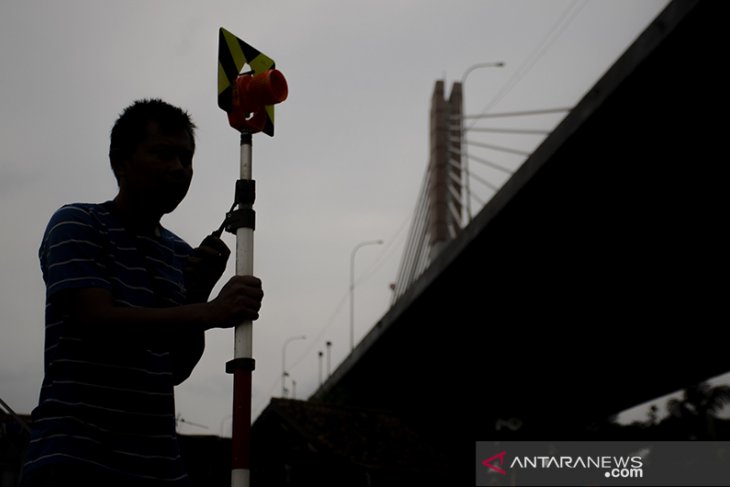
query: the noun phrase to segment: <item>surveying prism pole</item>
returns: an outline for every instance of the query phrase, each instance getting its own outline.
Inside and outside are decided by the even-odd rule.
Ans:
[[[235,201],[218,234],[224,229],[236,235],[236,274],[240,276],[253,276],[253,234],[255,227],[255,213],[253,209],[255,198],[255,182],[252,178],[252,134],[262,131],[272,137],[274,132],[274,105],[284,101],[288,94],[288,86],[282,73],[274,68],[275,64],[273,60],[236,37],[222,27],[219,32],[218,95],[218,106],[227,112],[229,124],[240,132],[240,177],[236,184]],[[232,427],[232,458],[231,487],[248,487],[250,483],[251,417],[252,373],[255,367],[252,342],[252,321],[246,321],[236,326],[234,340],[234,358],[226,364],[226,371],[234,375]],[[250,72],[240,74],[245,64],[251,68]]]
[[[231,487],[246,487],[250,485],[250,448],[252,373],[255,367],[252,343],[252,321],[246,321],[236,326],[234,340],[234,359],[226,363],[226,371],[233,374],[234,381],[232,427],[232,460]],[[240,159],[240,177],[236,186],[236,202],[239,208],[231,213],[231,230],[235,229],[237,243],[236,248],[236,275],[253,275],[253,235],[255,224],[255,214],[252,208],[255,197],[255,189],[252,177],[252,134],[248,132],[241,132]]]

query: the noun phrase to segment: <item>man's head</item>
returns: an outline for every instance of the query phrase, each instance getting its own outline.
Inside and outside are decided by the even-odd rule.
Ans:
[[[109,157],[120,188],[120,193],[153,212],[161,214],[169,213],[180,203],[187,192],[192,176],[192,159],[195,148],[194,134],[195,126],[186,112],[159,99],[139,100],[125,109],[112,127]]]

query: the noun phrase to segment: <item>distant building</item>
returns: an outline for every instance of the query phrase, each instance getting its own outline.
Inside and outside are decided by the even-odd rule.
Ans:
[[[254,425],[252,436],[252,485],[283,486],[353,487],[360,486],[449,485],[447,466],[432,438],[415,429],[402,418],[385,412],[285,399],[273,399]]]

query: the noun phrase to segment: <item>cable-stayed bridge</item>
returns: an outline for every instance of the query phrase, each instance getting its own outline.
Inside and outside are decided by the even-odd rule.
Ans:
[[[392,307],[311,398],[309,404],[352,409],[389,412],[409,424],[438,447],[451,467],[449,471],[473,481],[474,441],[495,439],[572,440],[591,437],[594,427],[624,409],[729,371],[730,361],[721,333],[728,320],[726,276],[730,273],[728,224],[730,169],[726,161],[726,125],[716,118],[730,109],[729,76],[723,65],[727,3],[699,1],[673,1],[567,115],[562,107],[541,107],[517,117],[565,116],[547,135],[540,125],[520,129],[529,133],[496,132],[518,128],[462,113],[461,86],[436,82],[431,112],[431,152],[399,274]],[[517,145],[485,138],[494,134],[535,138]],[[264,439],[274,424],[265,410],[256,432]],[[279,451],[262,439],[261,456]],[[536,112],[557,109],[554,114]]]
[[[548,136],[540,133],[534,151],[526,148],[501,182],[497,179],[480,208],[474,204],[480,177],[476,158],[489,159],[476,148],[506,153],[507,145],[476,140],[477,125],[465,135],[458,82],[446,97],[444,84],[437,81],[432,102],[431,155],[399,277],[393,307],[312,398],[321,400],[400,410],[409,414],[441,414],[469,418],[475,431],[491,432],[497,418],[517,416],[537,431],[576,428],[658,396],[730,370],[730,360],[717,340],[718,326],[728,320],[721,277],[727,273],[728,166],[723,163],[725,131],[709,117],[729,106],[724,87],[728,80],[715,58],[722,45],[713,7],[704,2],[672,2]],[[469,196],[475,209],[471,221],[465,211]]]

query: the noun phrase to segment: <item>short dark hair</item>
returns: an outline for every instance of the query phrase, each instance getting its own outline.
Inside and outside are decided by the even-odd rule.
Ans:
[[[135,102],[123,110],[116,121],[111,131],[109,156],[118,155],[127,156],[134,152],[138,145],[145,139],[148,122],[154,122],[158,123],[160,130],[166,133],[173,133],[185,131],[189,134],[194,148],[195,144],[195,125],[187,112],[160,99],[142,99]]]

